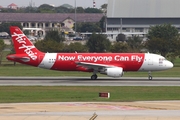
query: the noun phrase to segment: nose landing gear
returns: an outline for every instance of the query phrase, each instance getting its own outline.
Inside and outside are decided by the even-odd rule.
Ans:
[[[148,79],[150,80],[154,79],[153,78],[151,74],[151,71],[149,71],[148,74]]]

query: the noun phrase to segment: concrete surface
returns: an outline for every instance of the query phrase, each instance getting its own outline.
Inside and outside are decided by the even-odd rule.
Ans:
[[[0,104],[0,120],[89,120],[95,113],[97,116],[95,120],[149,120],[180,120],[180,101],[149,101],[143,102],[145,101],[141,101],[139,102],[106,102],[70,102],[48,103],[12,103]]]

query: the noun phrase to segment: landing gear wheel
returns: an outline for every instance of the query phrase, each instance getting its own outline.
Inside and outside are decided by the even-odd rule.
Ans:
[[[96,80],[98,76],[95,74],[91,76],[91,80]]]
[[[148,79],[151,80],[154,78],[151,76],[151,71],[149,71],[148,74]]]
[[[148,78],[149,80],[153,80],[151,79],[154,77],[150,76]]]

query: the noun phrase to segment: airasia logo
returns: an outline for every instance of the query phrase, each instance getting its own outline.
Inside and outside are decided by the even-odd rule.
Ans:
[[[31,50],[35,48],[35,46],[31,45],[28,46],[26,42],[26,38],[27,39],[25,35],[23,34],[18,34],[14,32],[12,35],[12,37],[16,37],[15,40],[20,44],[22,45],[17,48],[22,49],[24,49],[24,51],[32,60],[36,60],[37,59],[37,55],[35,54],[37,54],[35,51],[35,53]]]

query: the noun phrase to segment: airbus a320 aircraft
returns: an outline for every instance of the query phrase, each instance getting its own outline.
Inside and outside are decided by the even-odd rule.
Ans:
[[[151,71],[156,71],[165,70],[169,69],[173,67],[173,64],[162,56],[156,54],[144,53],[44,53],[38,50],[24,34],[19,28],[15,26],[11,26],[10,29],[12,40],[13,41],[16,54],[8,55],[7,58],[9,60],[33,66],[52,70],[67,71],[74,71],[93,72],[93,76],[92,74],[91,78],[93,80],[97,79],[97,73],[105,74],[110,77],[122,77],[125,70],[126,71],[147,71],[149,72],[148,79],[152,81]]]

